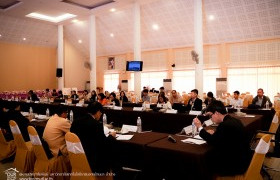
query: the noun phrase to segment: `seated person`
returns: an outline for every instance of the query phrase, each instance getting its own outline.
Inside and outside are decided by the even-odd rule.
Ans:
[[[111,103],[115,102],[115,106],[120,106],[120,102],[119,101],[116,97],[116,95],[113,91],[110,95],[110,97]]]
[[[71,99],[75,100],[79,98],[78,95],[77,95],[75,90],[72,90],[71,93]]]
[[[13,140],[13,136],[10,129],[9,122],[8,113],[8,109],[6,109],[6,108],[2,106],[0,109],[0,127],[4,136],[7,142],[8,141]]]
[[[142,92],[141,93],[141,99],[143,96],[143,92],[146,88],[147,89],[144,85]]]
[[[269,98],[269,97],[264,95],[264,92],[262,88],[259,88],[257,92],[257,96],[253,98],[252,103],[252,104],[260,106],[261,108],[265,108],[267,100],[269,103],[269,107],[272,107],[272,104]]]
[[[214,101],[208,105],[207,110],[206,110],[211,117],[211,120],[218,125],[215,131],[211,130],[205,130],[202,126],[200,120],[197,118],[194,119],[194,125],[198,128],[199,132],[199,136],[203,138],[208,144],[213,146],[213,149],[206,155],[206,159],[207,167],[211,168],[210,171],[216,174],[223,176],[230,176],[238,174],[243,174],[247,169],[251,159],[250,146],[245,131],[244,127],[240,120],[234,118],[227,114],[226,109],[224,105],[221,101]]]
[[[128,99],[124,91],[121,91],[120,94],[120,101],[124,102],[128,102]]]
[[[198,95],[198,91],[197,89],[193,89],[191,92],[191,97],[189,101],[188,102],[187,106],[187,110],[200,111],[202,110],[202,100],[197,97]]]
[[[59,89],[58,94],[56,98],[63,98],[63,94],[61,90],[60,91]]]
[[[112,162],[116,162],[111,155],[112,151],[114,151],[113,146],[115,139],[116,133],[111,131],[107,138],[104,134],[104,130],[102,120],[101,120],[103,109],[101,103],[95,102],[91,104],[87,108],[89,113],[82,117],[75,119],[72,124],[70,131],[76,134],[80,139],[91,169],[93,173],[103,173],[110,172],[110,168],[112,168]]]
[[[173,106],[174,103],[182,103],[183,99],[182,98],[176,91],[177,90],[173,90],[172,89],[170,98],[170,102]]]
[[[44,97],[47,98],[51,98],[52,97],[52,93],[50,91],[48,87],[45,91]]]
[[[53,89],[52,94],[53,97],[57,97],[58,96],[58,92],[57,94],[56,89]]]
[[[158,97],[157,107],[163,108],[166,109],[172,109],[172,108],[171,104],[168,100],[164,95],[165,94],[160,94]]]
[[[59,150],[63,155],[68,155],[65,139],[65,134],[70,131],[71,124],[70,124],[69,120],[65,119],[67,118],[67,110],[64,106],[60,106],[57,110],[55,114],[49,119],[44,130],[43,137],[43,138],[47,143],[53,155],[56,156],[59,154]]]
[[[207,96],[204,102],[206,106],[210,104],[213,100],[217,100],[214,98],[214,96],[212,92],[208,92],[207,95]]]
[[[110,95],[109,91],[105,91],[105,95],[106,99],[110,100],[108,99],[110,99]]]
[[[28,119],[21,114],[20,109],[20,105],[15,105],[13,108],[12,106],[8,112],[7,116],[9,120],[14,120],[17,124],[20,130],[24,140],[27,142],[28,141],[30,141],[29,135],[27,129],[27,128],[30,124],[29,119]]]
[[[239,98],[240,92],[238,91],[234,91],[234,96],[232,100],[231,98],[230,105],[232,105],[234,107],[242,107],[243,105],[243,100]]]
[[[89,94],[87,90],[84,90],[82,96],[81,95],[80,99],[84,99],[84,101],[88,101],[91,95],[92,94]]]
[[[30,90],[28,93],[28,95],[27,99],[33,101],[33,102],[38,101],[39,101],[39,100],[37,96],[33,91],[34,90]]]
[[[90,95],[89,101],[92,102],[98,101],[97,100],[97,94],[95,90],[92,90],[91,94]]]
[[[150,96],[148,96],[148,89],[144,89],[142,92],[143,94],[142,98],[142,102],[145,102],[150,103]]]
[[[164,87],[160,87],[159,92],[159,93],[163,93],[161,92],[165,93],[165,88]]]
[[[104,94],[103,93],[99,93],[98,96],[98,102],[103,105],[103,106],[107,104],[107,100]]]

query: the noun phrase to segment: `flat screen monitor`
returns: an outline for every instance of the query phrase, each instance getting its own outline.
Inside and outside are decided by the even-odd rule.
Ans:
[[[126,71],[142,71],[143,62],[141,61],[127,61],[126,67]]]

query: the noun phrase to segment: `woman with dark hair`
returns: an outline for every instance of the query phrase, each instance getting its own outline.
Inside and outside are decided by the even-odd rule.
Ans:
[[[120,100],[123,102],[128,102],[128,99],[124,91],[121,91],[120,94]]]
[[[58,96],[58,92],[57,94],[56,89],[53,89],[52,92],[52,96],[54,97]]]
[[[97,99],[97,94],[95,90],[92,90],[90,100],[89,98],[90,102],[95,102]]]
[[[63,94],[61,90],[59,90],[58,93],[57,98],[63,98]]]
[[[120,106],[120,102],[119,101],[116,97],[116,94],[113,92],[112,92],[109,97],[110,97],[111,102],[113,103],[114,102],[116,106]]]
[[[172,109],[171,103],[170,103],[163,93],[160,93],[158,97],[157,107],[161,107],[165,109]]]
[[[207,96],[204,102],[206,105],[206,106],[212,102],[212,101],[216,100],[214,97],[213,93],[212,92],[208,92],[207,95]]]
[[[98,102],[103,105],[106,105],[107,104],[107,100],[104,94],[103,93],[99,93],[97,97],[98,97]]]

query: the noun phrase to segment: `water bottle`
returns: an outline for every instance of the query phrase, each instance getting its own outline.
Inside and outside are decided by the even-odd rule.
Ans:
[[[49,109],[47,108],[46,112],[46,116],[49,117],[50,115]]]
[[[107,124],[107,117],[105,113],[103,115],[103,125]]]
[[[115,101],[113,101],[113,110],[115,107]]]
[[[269,102],[267,100],[265,105],[266,107],[266,109],[269,109]]]
[[[192,136],[194,137],[196,134],[196,127],[193,121],[192,124]]]
[[[144,101],[142,106],[144,111],[145,109],[146,111],[146,102]]]
[[[142,132],[142,124],[141,119],[139,116],[137,119],[137,131],[138,133]]]
[[[29,109],[29,114],[30,118],[33,118],[33,110],[31,106]]]
[[[71,125],[74,119],[74,115],[72,109],[70,112],[70,121]]]

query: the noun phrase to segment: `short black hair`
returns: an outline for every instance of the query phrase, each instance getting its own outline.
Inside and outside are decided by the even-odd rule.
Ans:
[[[115,98],[116,98],[116,94],[113,92],[109,94],[111,95]]]
[[[68,111],[66,107],[66,106],[61,105],[60,104],[56,110],[56,114],[60,116],[61,114],[69,112]]]
[[[148,93],[148,89],[144,89],[143,92]]]
[[[208,92],[207,95],[207,97],[213,98],[214,96],[212,92]]]
[[[86,90],[83,91],[86,92],[88,95],[88,91]]]
[[[107,97],[103,94],[105,93],[100,93],[98,94],[101,98],[102,101],[105,97],[106,98]]]
[[[34,93],[33,90],[28,90],[30,91],[27,93],[32,94]]]
[[[234,91],[234,95],[236,93],[238,95],[241,93],[238,91]]]
[[[49,92],[49,88],[47,88],[46,91]]]
[[[164,87],[160,87],[160,90],[164,90],[165,88]]]
[[[211,112],[213,113],[218,112],[224,115],[225,114],[227,114],[226,108],[225,107],[223,103],[223,102],[216,100],[212,101],[207,107],[206,112]]]
[[[90,104],[89,105],[87,108],[88,112],[93,115],[97,113],[99,111],[103,112],[103,106],[98,102],[94,102]]]
[[[193,92],[197,94],[198,94],[198,90],[197,89],[194,89],[190,91]]]

